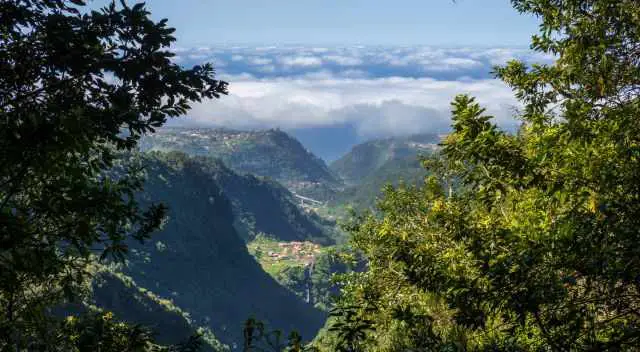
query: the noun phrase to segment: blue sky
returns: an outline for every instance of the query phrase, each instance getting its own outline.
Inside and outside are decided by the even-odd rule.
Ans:
[[[374,0],[148,0],[146,4],[156,18],[169,18],[171,25],[177,28],[178,45],[193,46],[216,43],[277,44],[313,44],[420,45],[455,46],[527,46],[531,35],[537,27],[537,19],[518,14],[511,6],[508,0],[398,0],[391,1]],[[105,3],[105,0],[88,0],[94,6]]]

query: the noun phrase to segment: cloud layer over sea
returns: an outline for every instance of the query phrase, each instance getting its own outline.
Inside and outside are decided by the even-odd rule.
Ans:
[[[350,125],[362,138],[383,137],[422,132],[445,132],[450,124],[450,102],[456,94],[465,93],[475,96],[504,128],[513,128],[518,123],[512,117],[517,105],[510,89],[491,76],[492,66],[503,64],[514,58],[530,63],[549,63],[553,58],[525,49],[503,48],[380,47],[356,46],[334,47],[290,46],[218,46],[185,49],[177,47],[175,61],[187,66],[204,62],[213,62],[219,77],[230,82],[230,96],[194,106],[188,117],[174,122],[183,125],[216,126],[241,129],[280,128],[287,130]]]

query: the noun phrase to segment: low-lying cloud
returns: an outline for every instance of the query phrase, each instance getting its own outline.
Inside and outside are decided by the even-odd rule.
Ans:
[[[348,124],[353,125],[362,136],[400,135],[430,131],[445,132],[450,124],[450,103],[456,94],[466,93],[474,96],[496,116],[496,121],[506,127],[511,127],[515,123],[509,112],[516,103],[510,90],[497,80],[440,81],[429,78],[405,78],[401,77],[352,79],[339,77],[259,79],[239,76],[231,79],[232,84],[230,96],[196,105],[189,115],[189,122],[194,124],[220,126],[243,129],[250,128],[278,128],[289,129]]]
[[[295,129],[349,124],[354,127],[360,135],[377,137],[425,132],[444,132],[450,127],[450,103],[457,94],[469,94],[476,97],[501,126],[512,129],[517,123],[512,116],[517,103],[510,89],[490,76],[492,67],[512,59],[542,63],[551,62],[552,58],[522,49],[498,48],[493,49],[406,47],[389,48],[373,47],[266,47],[256,48],[237,46],[236,47],[181,49],[177,61],[186,64],[210,61],[217,65],[220,77],[230,82],[230,96],[196,105],[187,118],[178,120],[180,124],[219,126],[242,129],[271,128]]]

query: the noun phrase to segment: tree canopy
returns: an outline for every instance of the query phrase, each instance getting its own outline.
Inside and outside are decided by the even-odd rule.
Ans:
[[[164,206],[155,205],[143,210],[136,201],[135,193],[141,189],[141,168],[134,164],[118,162],[120,155],[133,149],[142,134],[153,132],[170,118],[184,114],[192,103],[226,94],[227,83],[215,79],[213,67],[208,64],[185,69],[173,62],[169,47],[175,40],[166,19],[154,22],[142,3],[130,6],[123,2],[113,2],[98,10],[87,11],[82,0],[7,0],[0,2],[0,347],[30,348],[41,341],[47,330],[37,331],[45,319],[46,310],[61,298],[72,296],[83,283],[84,265],[92,255],[122,258],[128,239],[143,240],[163,223]]]
[[[431,173],[423,187],[389,188],[379,206],[381,216],[363,215],[352,224],[353,244],[370,260],[367,272],[345,276],[342,306],[352,310],[355,305],[360,321],[370,322],[364,327],[341,320],[338,330],[359,329],[364,351],[446,350],[557,350],[635,350],[640,344],[640,123],[640,3],[633,0],[512,0],[513,6],[520,12],[537,16],[541,21],[540,32],[533,37],[531,48],[554,57],[555,63],[529,65],[515,60],[495,69],[495,75],[513,89],[522,107],[514,117],[523,122],[517,134],[504,133],[473,97],[459,95],[452,103],[452,132],[443,142],[440,157],[424,161]],[[351,341],[337,341],[338,346],[357,346]]]

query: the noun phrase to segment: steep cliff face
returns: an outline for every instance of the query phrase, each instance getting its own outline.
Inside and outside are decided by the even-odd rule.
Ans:
[[[132,244],[132,254],[124,271],[142,287],[146,287],[162,297],[171,298],[176,306],[189,313],[195,324],[208,326],[221,341],[231,346],[242,341],[242,324],[248,318],[253,316],[266,322],[272,327],[287,330],[296,329],[311,339],[325,319],[324,314],[305,303],[280,285],[262,270],[257,262],[248,253],[245,244],[234,228],[232,206],[205,165],[189,158],[177,158],[160,160],[152,157],[146,161],[148,177],[142,199],[146,202],[163,202],[169,206],[169,218],[162,231],[158,233],[145,245]]]

